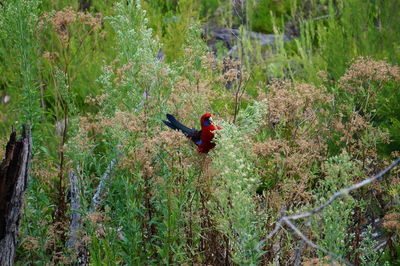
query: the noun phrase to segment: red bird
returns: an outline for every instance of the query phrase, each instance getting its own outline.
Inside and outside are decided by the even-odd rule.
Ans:
[[[181,131],[190,139],[197,145],[199,152],[204,153],[208,153],[210,149],[215,148],[215,143],[212,142],[214,135],[213,131],[222,129],[218,126],[215,126],[212,121],[212,114],[206,113],[201,117],[200,122],[201,126],[201,130],[197,130],[193,128],[191,129],[185,126],[175,119],[174,115],[168,114],[166,116],[169,121],[163,120],[164,124],[173,129]]]

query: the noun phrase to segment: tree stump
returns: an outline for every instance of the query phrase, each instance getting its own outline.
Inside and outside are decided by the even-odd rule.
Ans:
[[[15,131],[10,134],[10,139],[7,144],[5,157],[0,165],[0,265],[5,266],[13,265],[15,256],[15,252],[18,238],[18,232],[21,209],[23,204],[23,200],[24,192],[27,186],[29,167],[31,156],[31,133],[29,128],[27,133],[24,126],[22,132],[22,137],[18,140]]]

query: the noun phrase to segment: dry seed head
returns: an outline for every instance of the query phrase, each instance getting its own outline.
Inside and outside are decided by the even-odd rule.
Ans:
[[[45,14],[39,24],[38,29],[42,29],[44,21],[50,21],[61,43],[66,43],[70,38],[69,25],[78,21],[86,25],[90,26],[91,30],[96,31],[100,29],[102,24],[102,16],[99,12],[94,16],[89,13],[78,12],[72,9],[72,7],[66,7],[59,11],[54,12],[51,14],[45,13]]]
[[[208,52],[206,55],[201,57],[201,64],[203,69],[215,69],[217,65],[215,56],[214,56],[213,52]]]
[[[67,7],[60,11],[57,11],[51,18],[51,23],[59,38],[62,42],[67,42],[69,38],[68,25],[76,21],[77,15],[77,13],[71,8],[73,7]]]
[[[44,58],[50,62],[50,63],[54,63],[59,57],[59,54],[56,52],[50,52],[46,51],[42,54],[43,58]]]
[[[25,236],[23,240],[23,247],[25,250],[32,251],[37,249],[41,247],[40,246],[38,239],[28,235],[29,236]]]
[[[288,122],[293,123],[296,121],[303,124],[306,123],[315,128],[314,122],[317,120],[317,114],[322,114],[323,106],[332,101],[332,96],[326,93],[326,87],[318,87],[308,84],[296,84],[292,86],[290,82],[284,81],[274,81],[269,88],[270,89],[269,93],[265,95],[267,104],[266,106],[267,116],[270,123],[274,124]]]
[[[327,82],[329,79],[328,80],[329,74],[327,71],[321,70],[317,72],[317,75],[323,80],[321,81]]]
[[[106,222],[110,220],[110,217],[107,216],[106,213],[102,212],[95,212],[88,215],[87,219],[92,225],[96,225],[97,224]]]
[[[353,63],[347,70],[345,74],[340,78],[339,83],[342,87],[351,92],[356,92],[363,86],[369,84],[369,82],[374,81],[381,83],[386,82],[390,80],[394,80],[400,82],[400,66],[394,66],[386,62],[381,60],[377,61],[369,57],[358,57]]]
[[[387,230],[391,232],[400,232],[400,214],[398,213],[392,213],[390,214],[386,214],[384,217],[383,227]]]

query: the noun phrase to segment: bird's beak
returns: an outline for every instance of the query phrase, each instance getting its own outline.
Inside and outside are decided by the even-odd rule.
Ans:
[[[209,121],[212,125],[213,121],[212,117],[209,117]]]

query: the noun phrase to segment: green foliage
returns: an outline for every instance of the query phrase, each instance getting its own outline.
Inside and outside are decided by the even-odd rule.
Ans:
[[[118,58],[121,66],[126,66],[130,67],[128,74],[118,90],[109,90],[112,88],[106,88],[112,98],[118,98],[128,109],[133,110],[138,107],[143,98],[142,97],[143,93],[150,93],[151,87],[156,87],[159,82],[157,73],[161,70],[157,60],[157,53],[160,47],[157,41],[152,38],[152,31],[147,26],[147,19],[145,16],[145,11],[141,9],[140,1],[130,1],[128,5],[122,2],[118,2],[115,7],[116,15],[108,18],[116,34],[117,43],[119,48],[119,53]],[[103,85],[107,77],[103,77]]]
[[[12,89],[7,89],[7,93],[11,94],[14,89],[17,93],[11,95],[20,103],[14,107],[18,114],[14,119],[18,119],[20,124],[25,124],[31,120],[32,127],[36,128],[42,113],[39,104],[39,94],[37,81],[38,77],[38,71],[36,62],[38,58],[38,44],[35,38],[35,25],[38,19],[40,1],[31,1],[17,0],[5,4],[0,10],[1,14],[0,23],[0,34],[2,41],[2,51],[0,59],[4,65],[7,62],[12,62],[12,69],[17,73],[21,73],[15,79],[9,81],[12,85]]]
[[[315,21],[311,19],[305,20],[301,25],[301,29],[302,33],[297,48],[300,55],[306,71],[310,68],[309,74],[316,71],[308,65],[313,65],[317,64],[317,69],[326,69],[332,79],[337,80],[343,75],[351,60],[355,57],[373,55],[378,58],[386,58],[391,62],[399,62],[397,48],[393,44],[398,42],[399,33],[394,31],[399,28],[393,27],[394,23],[398,23],[398,19],[393,20],[389,18],[389,13],[398,11],[400,7],[398,3],[390,2],[381,2],[352,0],[354,1],[340,1],[336,3],[329,1],[328,12],[329,18]]]
[[[37,179],[32,179],[29,183],[29,189],[25,196],[25,203],[26,205],[24,214],[21,218],[21,224],[24,225],[26,224],[30,226],[21,226],[20,231],[21,235],[26,236],[18,242],[19,248],[17,248],[16,261],[36,263],[50,263],[51,259],[45,247],[54,240],[50,231],[50,226],[54,209],[54,207],[49,196],[51,192],[49,187],[45,185]]]
[[[255,171],[254,159],[248,151],[245,144],[247,139],[254,131],[257,127],[261,117],[259,112],[262,108],[262,104],[256,103],[255,106],[251,107],[244,111],[239,119],[242,122],[239,127],[228,123],[220,123],[223,130],[218,133],[217,148],[213,157],[213,167],[219,171],[219,174],[213,177],[215,188],[214,195],[216,199],[212,206],[217,224],[217,228],[228,238],[232,246],[233,251],[232,258],[233,262],[240,265],[256,265],[260,263],[260,259],[263,253],[261,240],[263,231],[259,220],[260,218],[253,200],[255,189],[260,180]]]
[[[346,258],[350,253],[348,247],[352,240],[353,235],[347,231],[354,213],[354,207],[360,204],[350,196],[343,199],[339,199],[326,207],[320,219],[317,217],[312,221],[314,229],[317,235],[317,244],[342,258]],[[317,202],[321,204],[327,200],[333,193],[349,186],[354,178],[360,176],[360,169],[352,162],[350,157],[346,154],[345,154],[328,159],[324,166],[325,178],[321,180],[320,185],[316,191],[315,196],[317,198]],[[327,255],[319,251],[319,257],[322,258]]]
[[[251,25],[251,29],[256,32],[273,33],[273,21],[271,18],[271,14],[272,14],[279,19],[280,22],[283,17],[290,15],[292,5],[291,1],[262,0],[258,1],[247,1],[247,8],[249,11],[249,20]],[[283,26],[282,24],[279,26]]]
[[[375,251],[373,247],[376,247],[379,243],[374,239],[372,230],[371,226],[367,226],[365,234],[365,236],[362,241],[360,251],[358,251],[362,254],[360,257],[363,265],[374,264],[378,263],[378,262],[380,258],[380,254]]]

